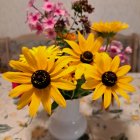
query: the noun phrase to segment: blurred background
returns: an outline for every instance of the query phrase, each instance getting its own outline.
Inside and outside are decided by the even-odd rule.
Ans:
[[[16,59],[20,51],[20,48],[25,45],[31,47],[31,46],[35,46],[46,43],[46,38],[45,38],[41,36],[36,36],[33,32],[32,34],[28,26],[25,22],[26,22],[26,15],[28,0],[14,0],[10,1],[4,0],[0,0],[0,61],[1,71],[4,71],[8,69],[8,68],[7,64],[10,59]],[[131,46],[133,50],[133,52],[130,57],[131,59],[132,71],[136,72],[140,71],[140,66],[137,64],[140,64],[140,49],[139,42],[140,36],[139,38],[140,30],[140,1],[138,0],[129,0],[125,1],[119,0],[89,0],[89,4],[90,2],[95,8],[94,13],[89,17],[91,22],[97,21],[101,21],[101,20],[105,21],[120,20],[120,21],[128,23],[130,26],[130,28],[126,30],[121,32],[116,38],[121,40],[122,41],[124,46]],[[71,11],[71,0],[60,0],[65,3],[66,9],[67,7],[70,13]],[[41,6],[42,2],[41,0],[36,0],[38,6]]]

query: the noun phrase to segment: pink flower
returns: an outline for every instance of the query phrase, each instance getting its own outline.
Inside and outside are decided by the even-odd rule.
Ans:
[[[47,1],[47,3],[46,1],[42,8],[44,10],[47,12],[51,12],[53,10],[54,6],[55,5],[51,2]]]
[[[36,12],[38,13],[33,14],[33,13],[28,14],[27,17],[27,22],[32,25],[36,25],[39,20],[41,17],[40,13]]]
[[[55,39],[56,37],[56,33],[54,29],[47,29],[45,32],[46,37],[49,39]]]
[[[102,46],[99,51],[102,52],[106,51],[105,50],[105,48],[106,47]]]
[[[31,30],[32,31],[36,31],[36,34],[41,34],[42,33],[44,29],[42,24],[40,23],[35,24],[37,25],[33,25],[29,24],[29,26]]]
[[[128,47],[126,47],[125,51],[127,54],[131,54],[132,53],[132,49],[129,45]]]
[[[120,59],[122,64],[123,64],[126,63],[124,64],[128,63],[128,59],[125,54],[121,53],[117,55],[121,58]]]
[[[32,7],[34,4],[35,0],[30,0],[28,4],[28,7]]]
[[[36,32],[37,34],[41,34],[42,33],[44,29],[42,24],[38,23],[37,22],[36,28]]]
[[[66,10],[64,10],[63,5],[63,3],[59,2],[54,5],[53,13],[54,11],[54,16],[64,16],[66,14]]]
[[[114,40],[111,42],[111,46],[115,46],[122,50],[123,48],[123,44],[119,41]]]
[[[54,16],[64,16],[65,14],[65,10],[64,10],[57,8],[54,10]]]
[[[116,46],[110,46],[109,51],[109,52],[114,53],[116,54],[121,52],[120,48],[119,48]]]
[[[44,29],[53,29],[55,24],[56,24],[56,20],[52,17],[48,18],[47,18],[43,20],[43,23]]]

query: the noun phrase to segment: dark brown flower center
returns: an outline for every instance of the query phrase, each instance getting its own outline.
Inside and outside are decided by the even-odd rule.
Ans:
[[[102,83],[107,86],[111,87],[115,85],[117,80],[117,77],[115,73],[110,71],[106,72],[102,75]]]
[[[38,70],[32,74],[31,78],[31,82],[35,88],[41,89],[45,88],[49,85],[51,81],[49,73],[44,70]]]
[[[80,61],[84,63],[88,63],[89,64],[93,62],[93,54],[89,51],[85,51],[84,53],[80,55]]]

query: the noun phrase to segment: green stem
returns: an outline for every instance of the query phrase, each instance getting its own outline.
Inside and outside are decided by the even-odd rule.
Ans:
[[[34,5],[31,6],[36,10],[43,16],[45,15]]]
[[[75,93],[74,89],[72,93],[71,99],[73,99]]]
[[[105,51],[106,53],[110,44],[110,37],[107,37],[107,41]]]
[[[73,17],[73,22],[69,30],[67,31],[70,32],[73,27],[78,16],[76,12],[74,19]]]

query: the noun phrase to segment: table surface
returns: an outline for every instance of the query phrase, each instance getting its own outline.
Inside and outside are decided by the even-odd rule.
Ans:
[[[140,73],[129,73],[134,77],[134,81],[132,83],[136,88],[136,92],[131,94],[130,92],[131,99],[131,103],[126,102],[123,98],[119,99],[121,100],[121,107],[119,108],[115,105],[108,110],[108,112],[103,111],[99,111],[100,107],[100,102],[102,101],[94,102],[94,104],[91,100],[91,95],[88,96],[81,99],[80,104],[81,102],[80,111],[87,117],[88,123],[88,127],[87,132],[91,140],[119,140],[123,138],[125,138],[122,140],[127,140],[127,138],[130,140],[140,140],[140,96],[139,92],[140,86]],[[11,83],[8,82],[2,79],[1,74],[0,77],[0,140],[53,140],[53,139],[50,135],[47,129],[49,117],[48,117],[47,113],[40,109],[38,116],[32,120],[30,124],[30,119],[28,115],[28,111],[27,107],[19,111],[17,111],[16,106],[11,98],[8,97],[8,92],[10,91],[11,87]]]

